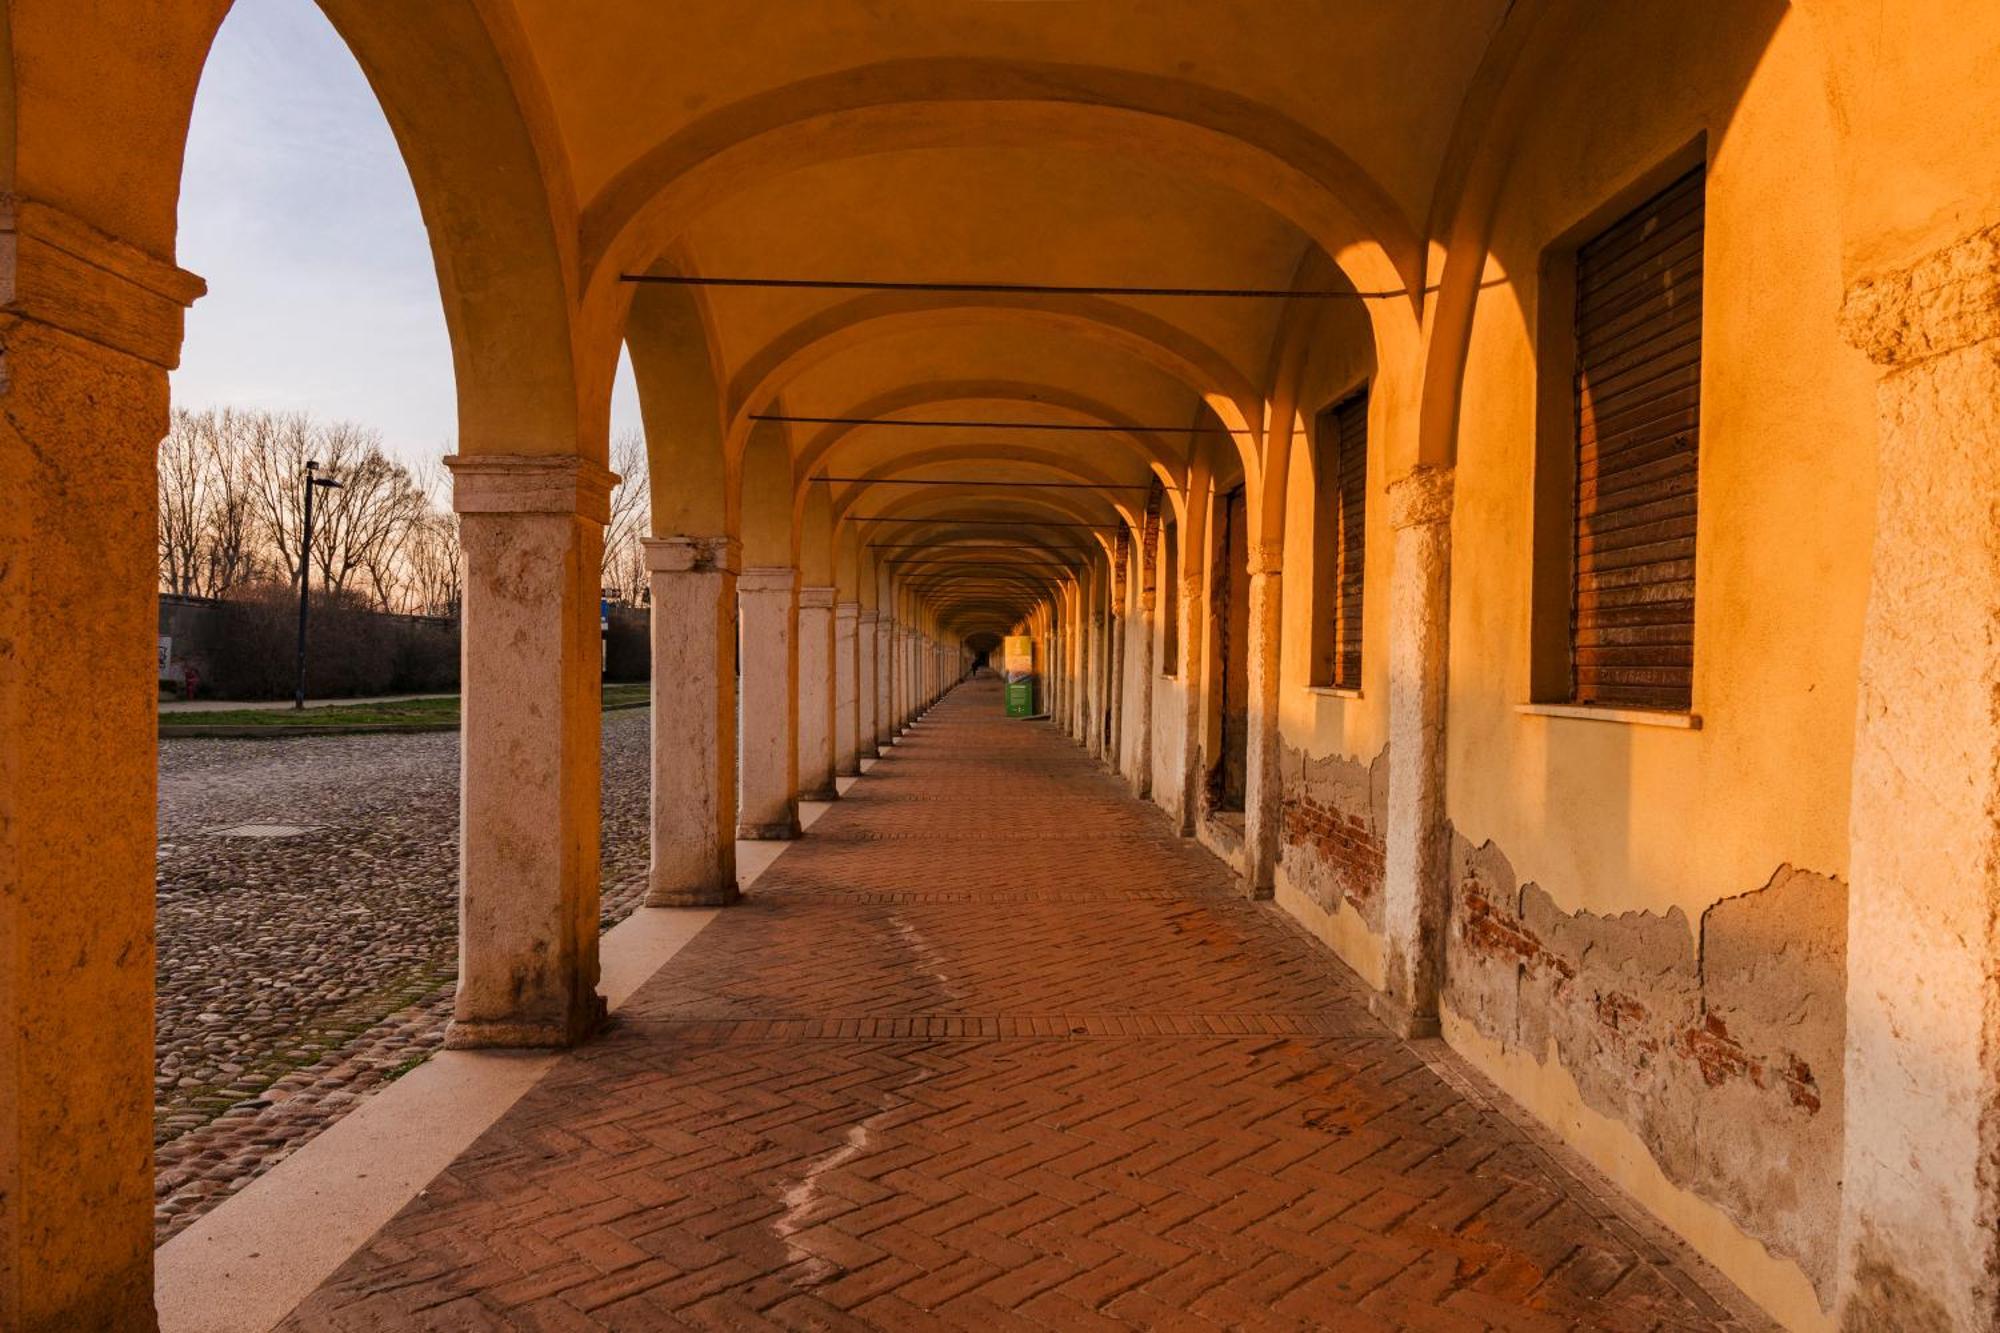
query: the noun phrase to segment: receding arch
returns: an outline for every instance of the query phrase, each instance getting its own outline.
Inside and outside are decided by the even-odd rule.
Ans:
[[[1407,293],[1396,302],[1412,321],[1421,307],[1423,267],[1420,237],[1383,188],[1339,147],[1264,104],[1188,80],[1098,66],[956,57],[885,61],[806,79],[722,107],[639,157],[605,186],[583,211],[584,271],[591,300],[614,295],[620,270],[649,263],[698,216],[748,180],[827,159],[906,148],[1024,144],[1088,147],[1149,158],[1168,168],[1201,176],[1261,202],[1321,244],[1363,289]]]
[[[1247,470],[1254,474],[1262,395],[1223,355],[1171,324],[1119,303],[1102,299],[1065,298],[1062,307],[1034,298],[1001,294],[973,299],[953,294],[877,292],[823,309],[769,342],[736,371],[728,395],[730,417],[726,445],[740,450],[752,413],[758,411],[802,373],[839,353],[876,339],[941,328],[1009,324],[1067,334],[1114,348],[1179,381],[1204,401],[1233,432]]]
[[[1129,425],[1116,409],[1098,399],[1053,386],[1022,381],[970,379],[916,382],[856,403],[842,415],[856,420],[824,424],[798,449],[799,476],[808,475],[863,426],[855,422],[958,403],[1008,402],[1048,409],[1064,422],[1095,425]],[[1168,487],[1178,486],[1185,469],[1184,453],[1167,444],[1155,430],[1116,430],[1098,435],[1130,450]]]

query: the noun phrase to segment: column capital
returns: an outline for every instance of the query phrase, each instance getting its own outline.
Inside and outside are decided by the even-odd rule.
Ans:
[[[170,370],[178,365],[185,309],[208,290],[204,279],[105,233],[58,207],[10,194],[0,194],[0,315],[34,321]]]
[[[864,609],[859,612],[858,620],[864,624],[877,624],[881,619],[881,613],[876,609]]]
[[[1453,493],[1453,468],[1420,464],[1388,487],[1390,525],[1397,529],[1448,523],[1451,516]]]
[[[647,570],[656,573],[719,572],[736,573],[741,566],[741,543],[729,537],[697,537],[676,535],[666,537],[641,539]]]
[[[444,458],[453,478],[453,508],[458,514],[570,514],[608,524],[610,491],[620,478],[600,463],[575,456],[483,455],[458,453]]]
[[[858,602],[850,600],[836,600],[835,605],[835,613],[837,618],[853,620],[858,620],[860,616],[860,608]]]
[[[1910,364],[2000,336],[2000,223],[1965,237],[1902,270],[1859,280],[1848,288],[1841,315],[1842,329],[1850,342],[1878,364],[1891,367]]]
[[[799,587],[799,603],[802,608],[812,608],[821,609],[833,607],[838,589],[830,586],[814,586]]]
[[[797,589],[798,572],[796,568],[787,566],[754,566],[743,569],[739,574],[738,585],[739,591],[747,593],[768,592],[792,592]]]
[[[1281,574],[1283,561],[1283,542],[1264,541],[1251,545],[1246,554],[1247,573],[1252,576]]]

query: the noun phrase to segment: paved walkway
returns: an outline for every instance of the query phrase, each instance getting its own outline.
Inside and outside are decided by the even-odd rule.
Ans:
[[[1278,912],[1237,898],[1227,873],[1044,725],[1004,721],[997,686],[985,682],[956,691],[761,880],[633,998],[613,1032],[565,1060],[293,1315],[294,1329],[488,1329],[1215,1327],[1712,1329],[1748,1327],[1709,1295],[1715,1279],[1655,1231],[1634,1225],[1493,1107],[1443,1056],[1396,1042],[1368,1017],[1358,985]]]

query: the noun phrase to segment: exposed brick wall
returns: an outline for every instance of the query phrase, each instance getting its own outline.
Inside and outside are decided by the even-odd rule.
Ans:
[[[1365,911],[1380,892],[1384,870],[1384,848],[1382,838],[1366,814],[1355,814],[1318,804],[1301,795],[1286,797],[1282,803],[1281,836],[1285,847],[1315,856],[1343,897],[1359,911]]]
[[[1380,928],[1382,887],[1384,882],[1387,766],[1386,750],[1370,765],[1335,755],[1309,759],[1288,747],[1280,752],[1280,859],[1288,879],[1321,908],[1331,913],[1345,901],[1372,927]]]

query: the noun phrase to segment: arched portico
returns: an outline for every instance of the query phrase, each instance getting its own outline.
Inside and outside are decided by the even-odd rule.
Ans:
[[[452,465],[466,557],[461,962],[453,1045],[569,1045],[598,1022],[596,610],[612,367],[630,348],[653,470],[652,904],[722,906],[738,899],[735,838],[794,838],[801,798],[826,798],[896,742],[1001,635],[1035,639],[1046,728],[1072,738],[1343,958],[1399,1033],[1439,1035],[1792,1326],[1995,1328],[1993,1002],[1994,615],[1995,171],[1985,143],[2000,20],[1969,1],[1906,14],[1839,0],[1754,1],[1697,25],[1667,1],[1418,4],[1305,20],[1279,6],[1161,5],[1144,33],[1084,7],[829,6],[777,30],[722,4],[605,4],[582,25],[556,5],[323,1],[395,128],[430,233],[452,347],[461,439]],[[147,1327],[152,688],[144,676],[156,445],[194,276],[173,264],[180,145],[223,0],[169,7],[15,0],[0,31],[0,189],[5,189],[0,568],[0,1078],[0,1324]],[[1669,289],[1684,469],[1626,519],[1676,545],[1656,586],[1587,606],[1576,571],[1611,525],[1596,502],[1656,480],[1657,458],[1602,461],[1619,428],[1583,423],[1618,368],[1585,373],[1573,271],[1674,174],[1700,168],[1702,211],[1678,254],[1635,259],[1633,292]],[[1612,605],[1610,651],[1687,667],[1687,708],[1611,708],[1575,689],[1579,623]],[[1360,627],[1353,677],[1321,678],[1313,650],[1331,614]],[[1209,816],[1239,803],[1242,831],[1224,847]]]

